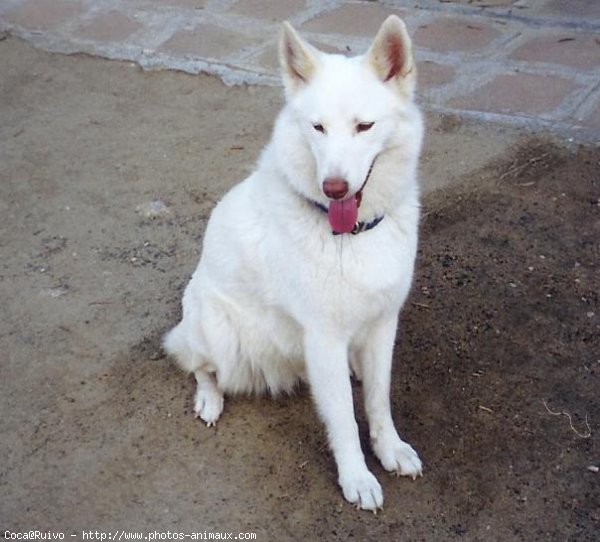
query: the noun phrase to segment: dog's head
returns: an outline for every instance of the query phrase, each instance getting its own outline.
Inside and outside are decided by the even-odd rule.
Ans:
[[[414,111],[413,98],[416,80],[416,71],[413,60],[411,42],[403,22],[396,15],[386,18],[366,55],[351,58],[323,53],[304,41],[288,23],[284,23],[280,41],[279,55],[289,112],[293,121],[293,128],[309,148],[314,161],[312,185],[299,187],[306,196],[331,206],[331,202],[353,202],[354,197],[359,206],[363,187],[369,176],[373,164],[383,152],[398,144],[403,124],[409,124],[409,112]],[[413,135],[409,129],[405,136],[417,138],[415,155],[420,147],[420,118],[417,118],[419,126]]]

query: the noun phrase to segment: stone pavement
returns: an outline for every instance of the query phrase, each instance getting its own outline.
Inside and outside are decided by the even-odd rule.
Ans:
[[[510,122],[548,129],[578,139],[600,141],[600,0],[427,0],[353,1],[327,0],[1,0],[0,5],[0,31],[18,36],[45,50],[67,53],[82,52],[109,58],[134,61],[146,69],[177,69],[192,73],[207,72],[220,76],[227,84],[279,84],[276,50],[279,23],[286,18],[311,42],[326,51],[352,54],[364,52],[385,16],[396,12],[406,21],[414,41],[420,70],[421,100],[427,110],[464,115],[486,120]]]

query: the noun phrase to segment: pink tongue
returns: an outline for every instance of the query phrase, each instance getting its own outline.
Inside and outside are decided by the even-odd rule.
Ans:
[[[358,219],[358,201],[355,195],[347,200],[333,200],[329,202],[328,215],[329,222],[334,232],[339,233],[348,233],[352,231]]]

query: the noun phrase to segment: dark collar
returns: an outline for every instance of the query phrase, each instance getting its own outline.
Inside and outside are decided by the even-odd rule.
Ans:
[[[383,219],[384,215],[375,218],[369,222],[360,221],[356,223],[353,229],[349,233],[356,235],[362,232],[370,230],[376,227]],[[316,201],[311,201],[317,208],[325,213],[328,213],[328,210],[326,206]],[[332,231],[332,235],[341,235],[341,232]]]

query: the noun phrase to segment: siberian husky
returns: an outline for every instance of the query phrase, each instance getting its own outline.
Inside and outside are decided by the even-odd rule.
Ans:
[[[211,427],[222,414],[224,394],[292,391],[298,381],[307,381],[328,435],[344,497],[359,508],[376,511],[383,503],[382,487],[366,466],[354,413],[350,373],[361,379],[372,447],[385,470],[414,478],[422,473],[421,461],[413,448],[399,437],[392,419],[389,398],[393,348],[399,311],[410,289],[417,246],[419,195],[416,173],[423,132],[421,115],[413,100],[416,76],[410,41],[403,21],[392,15],[383,24],[366,55],[350,58],[322,53],[304,41],[289,24],[284,22],[278,51],[287,101],[276,121],[271,140],[263,152],[254,173],[231,190],[215,208],[207,226],[200,261],[183,295],[183,320],[165,336],[164,347],[185,370],[193,372],[197,381],[194,412]]]

